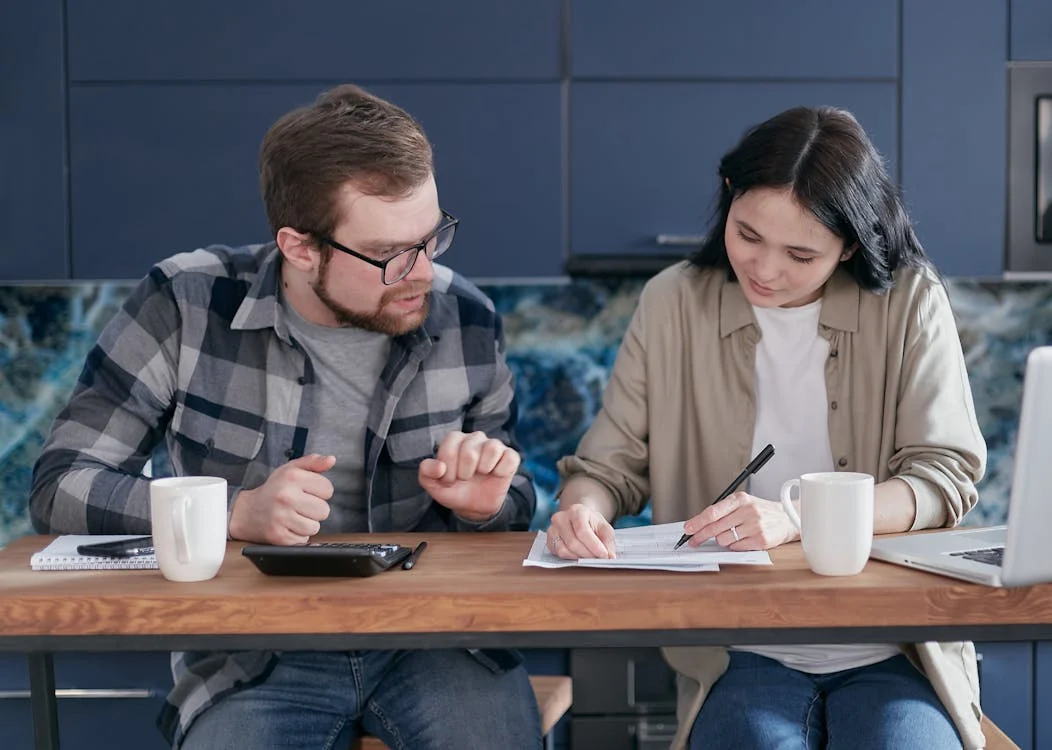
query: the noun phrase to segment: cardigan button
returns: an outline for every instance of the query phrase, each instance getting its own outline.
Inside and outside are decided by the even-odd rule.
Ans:
[[[842,468],[847,466],[848,462],[847,458],[845,457],[841,457],[838,461],[838,466]]]
[[[838,407],[838,402],[836,401],[832,401],[830,405],[830,406],[832,410],[836,410]]]

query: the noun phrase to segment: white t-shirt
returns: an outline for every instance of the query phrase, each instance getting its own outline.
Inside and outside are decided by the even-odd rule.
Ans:
[[[821,304],[820,300],[795,308],[752,308],[763,336],[757,346],[755,365],[755,383],[757,408],[752,455],[757,454],[768,442],[775,447],[775,454],[762,469],[750,478],[749,493],[757,497],[778,502],[782,483],[803,473],[833,471],[834,466],[829,438],[825,368],[829,353],[829,342],[817,334]],[[778,661],[788,667],[810,673],[824,674],[873,664],[899,654],[900,648],[893,644],[837,644],[833,645],[787,645],[730,647],[737,650],[752,652]]]

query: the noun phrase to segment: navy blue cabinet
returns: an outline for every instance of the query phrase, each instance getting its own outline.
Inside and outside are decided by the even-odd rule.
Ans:
[[[142,277],[152,263],[172,253],[214,243],[243,244],[270,239],[258,188],[257,165],[259,143],[268,126],[286,110],[312,100],[323,85],[127,85],[75,87],[71,93],[72,215],[73,277],[102,279]],[[476,83],[410,84],[388,83],[369,88],[403,106],[421,121],[434,145],[440,197],[444,207],[463,221],[447,263],[471,277],[553,276],[562,272],[562,226],[560,122],[562,102],[558,83]]]
[[[58,0],[36,0],[32,2],[9,2],[0,4],[0,280],[22,280],[62,278],[68,275],[66,197],[65,193],[64,90],[62,3]]]
[[[720,157],[740,139],[746,128],[797,104],[834,105],[852,110],[889,160],[893,174],[896,168],[897,140],[897,100],[895,83],[779,82],[592,82],[573,84],[571,106],[571,247],[574,254],[604,254],[625,255],[685,253],[690,247],[674,244],[659,244],[658,235],[697,236],[707,227],[718,183],[717,168]]]
[[[489,0],[447,0],[441,3],[374,3],[319,0],[306,4],[289,0],[261,3],[254,0],[182,0],[177,3],[152,4],[129,0],[69,0],[69,62],[72,81],[148,81],[229,80],[250,81],[405,79],[423,80],[535,78],[553,79],[558,76],[561,0],[534,0],[522,3],[494,3]]]
[[[189,0],[161,5],[125,0],[39,0],[0,7],[0,165],[0,280],[136,279],[159,257],[212,242],[241,243],[268,239],[255,176],[259,138],[276,116],[338,82],[354,81],[394,100],[420,118],[434,141],[442,203],[463,220],[451,265],[477,279],[561,276],[567,259],[598,255],[680,256],[688,247],[656,244],[657,235],[698,235],[707,224],[716,159],[752,124],[794,104],[835,104],[855,111],[901,181],[922,242],[947,276],[992,276],[1003,270],[1005,211],[1005,62],[1013,59],[1052,59],[1052,8],[1046,0],[810,0],[795,3],[608,0],[536,0],[527,3],[451,0],[445,3],[315,3]]]
[[[1030,642],[984,642],[975,644],[979,660],[981,700],[983,709],[993,722],[1024,750],[1048,747],[1039,743],[1035,745],[1033,737],[1033,723],[1035,706],[1041,706],[1034,699],[1034,680],[1033,659],[1035,643]]]
[[[780,79],[791,78],[892,79],[897,75],[898,3],[894,0],[807,0],[803,2],[780,3],[767,0],[741,0],[731,3],[708,3],[695,0],[663,0],[657,3],[634,0],[571,0],[571,68],[574,78],[679,78]]]
[[[62,750],[102,750],[106,748],[135,748],[139,750],[163,750],[169,746],[154,723],[171,685],[168,653],[151,652],[147,653],[64,653],[55,656],[55,681],[58,700],[60,738]],[[28,692],[28,672],[26,656],[0,653],[0,736],[4,748],[11,750],[30,750],[33,746],[33,731]]]
[[[1005,226],[1006,103],[1007,11],[1005,4],[988,0],[903,0],[902,133],[902,181],[906,202],[920,240],[943,274],[958,276],[993,276],[1002,273]]]

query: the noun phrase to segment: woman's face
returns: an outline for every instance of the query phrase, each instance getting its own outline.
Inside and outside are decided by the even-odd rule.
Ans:
[[[758,307],[794,307],[807,304],[821,298],[825,285],[841,261],[850,257],[854,250],[845,251],[843,240],[819,222],[811,212],[801,207],[788,189],[755,188],[733,198],[724,235],[729,262],[748,301]]]

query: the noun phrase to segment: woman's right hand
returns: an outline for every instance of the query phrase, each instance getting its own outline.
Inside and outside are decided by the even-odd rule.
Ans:
[[[616,556],[614,529],[601,513],[581,503],[575,503],[553,514],[547,533],[548,548],[556,556],[567,559],[592,558],[608,559]]]

